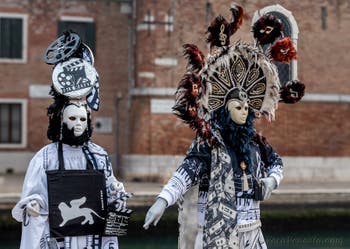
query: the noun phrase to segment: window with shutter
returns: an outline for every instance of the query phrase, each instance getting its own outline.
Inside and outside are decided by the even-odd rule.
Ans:
[[[291,12],[278,4],[268,6],[255,12],[252,22],[253,25],[258,19],[262,15],[267,14],[271,14],[275,16],[281,20],[283,24],[284,28],[283,33],[285,37],[291,37],[294,46],[297,50],[297,43],[299,31],[297,24]],[[277,62],[274,62],[278,69],[280,81],[282,86],[290,80],[297,79],[297,60],[292,60],[290,64],[281,63]],[[268,48],[266,46],[264,49]]]
[[[26,62],[26,50],[27,36],[26,38],[27,30],[27,15],[18,14],[4,13],[0,13],[0,62]]]
[[[292,80],[292,78],[291,65],[289,64],[277,62],[274,62],[278,69],[280,82],[282,86],[290,80]],[[282,13],[274,11],[270,11],[272,12],[268,12],[268,13],[273,15],[280,19],[282,22],[284,29],[283,28],[283,33],[285,37],[291,37],[291,27],[289,22],[285,15],[282,14]]]
[[[26,107],[25,102],[26,101],[22,100],[0,99],[0,147],[9,146],[15,147],[17,146],[21,147],[25,145],[25,127],[26,123],[25,118]]]

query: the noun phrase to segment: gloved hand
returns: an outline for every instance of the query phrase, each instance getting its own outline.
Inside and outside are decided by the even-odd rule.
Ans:
[[[26,207],[26,211],[29,216],[38,217],[40,214],[40,205],[38,201],[34,199],[32,200],[31,201],[27,203]]]
[[[269,199],[273,190],[277,187],[277,183],[274,177],[265,177],[267,178],[262,178],[261,181],[262,182],[264,187],[263,188],[263,200],[265,200]]]
[[[167,206],[167,201],[164,199],[159,197],[156,201],[151,207],[148,211],[146,215],[145,222],[143,226],[146,230],[148,229],[150,224],[151,224],[152,222],[155,227],[162,216]]]
[[[126,208],[126,201],[130,196],[131,198],[131,194],[125,192],[124,186],[122,182],[120,182],[113,177],[111,177],[107,182],[108,185],[109,183],[110,197],[110,202],[116,203],[115,204],[115,208],[119,210],[120,209]]]
[[[109,187],[110,189],[110,193],[111,195],[115,195],[119,192],[124,192],[124,187],[122,182],[117,181],[113,181],[110,185]]]

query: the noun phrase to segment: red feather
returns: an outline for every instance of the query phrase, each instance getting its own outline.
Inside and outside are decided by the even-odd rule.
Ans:
[[[290,60],[295,59],[297,59],[297,54],[296,50],[293,45],[292,40],[288,37],[282,39],[277,41],[271,46],[270,55],[273,60],[276,61],[284,63],[290,63]]]
[[[197,102],[204,90],[204,87],[200,79],[197,74],[191,73],[186,73],[179,83],[176,93],[175,100],[175,104],[172,109],[174,113],[186,123],[191,124],[197,116],[197,112],[198,104]]]
[[[232,5],[230,9],[230,10],[232,14],[231,22],[229,23],[224,17],[220,15],[218,16],[213,20],[208,28],[207,33],[209,34],[207,38],[207,42],[210,43],[210,47],[217,46],[217,47],[228,46],[230,43],[230,36],[232,36],[238,29],[241,25],[243,20],[244,14],[243,8],[241,6],[237,5]]]
[[[192,44],[185,44],[183,45],[184,51],[184,55],[187,60],[188,58],[188,63],[187,67],[196,72],[200,71],[203,67],[205,63],[205,57],[204,55],[199,49],[196,45]]]
[[[238,5],[234,4],[232,5],[231,6],[230,11],[232,12],[232,16],[231,23],[229,23],[229,35],[231,36],[238,30],[241,25],[243,21],[244,15],[244,11],[242,7]]]
[[[258,42],[258,44],[263,45],[269,44],[274,42],[277,38],[281,37],[282,35],[283,26],[281,20],[277,18],[271,14],[266,14],[262,16],[254,23],[252,29],[254,37]]]
[[[281,89],[280,91],[281,101],[288,104],[293,104],[298,102],[301,100],[305,93],[305,85],[301,82],[297,80],[291,80],[293,81],[288,81]]]
[[[229,32],[228,27],[228,23],[224,17],[220,15],[219,14],[212,22],[208,28],[207,34],[208,33],[209,34],[207,38],[207,42],[210,43],[210,47],[216,46],[219,47],[224,46],[228,46],[229,44],[229,38],[228,34]]]
[[[210,137],[211,133],[210,130],[210,126],[208,122],[207,122],[203,119],[198,119],[196,123],[195,124],[196,130],[197,128],[197,133],[200,137],[205,138],[205,139]]]

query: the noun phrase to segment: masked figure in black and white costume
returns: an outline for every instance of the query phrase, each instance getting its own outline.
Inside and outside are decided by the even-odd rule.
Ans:
[[[47,171],[57,170],[59,166],[58,149],[60,141],[55,141],[60,135],[60,122],[51,118],[48,135],[54,142],[42,148],[33,158],[30,163],[25,177],[21,199],[12,211],[14,218],[18,221],[23,222],[21,248],[35,249],[44,248],[49,248],[47,244],[49,240],[48,200],[47,179],[46,175]],[[66,104],[62,110],[62,148],[64,164],[66,170],[85,170],[89,159],[86,154],[87,150],[92,157],[98,169],[103,170],[105,177],[108,202],[112,202],[119,194],[124,192],[123,184],[114,177],[112,167],[107,152],[100,146],[89,141],[91,134],[91,125],[90,113],[84,103],[77,101]],[[59,248],[114,248],[118,248],[117,237],[104,237],[93,235],[84,236],[66,237],[58,240],[58,244]],[[50,113],[51,117],[59,117],[61,114]],[[63,192],[72,190],[65,190],[65,186],[61,186]],[[92,214],[93,219],[98,219],[98,217]],[[102,247],[106,244],[111,245],[111,247]],[[93,247],[96,243],[100,247]],[[52,105],[48,112],[52,111]]]
[[[203,228],[206,220],[206,226],[210,228],[210,236],[224,227],[228,227],[226,236],[228,236],[230,248],[235,248],[234,245],[241,249],[248,242],[256,246],[248,248],[265,248],[265,243],[260,228],[260,214],[259,201],[268,199],[272,190],[277,188],[282,178],[282,161],[278,155],[261,137],[257,135],[253,127],[254,112],[248,106],[248,102],[237,99],[229,99],[225,107],[221,108],[216,114],[218,119],[214,125],[216,129],[215,136],[219,142],[219,146],[215,150],[205,143],[201,144],[194,140],[183,162],[163,189],[154,205],[149,211],[148,218],[146,218],[146,226],[158,220],[166,207],[174,204],[193,186],[199,184],[198,215],[198,231],[195,248],[203,248]],[[254,190],[259,182],[263,183],[261,200]],[[207,243],[211,244],[211,240],[217,243],[226,243],[219,240],[223,235],[219,233]],[[218,178],[211,181],[216,184],[209,189],[209,176]],[[218,214],[217,209],[222,210],[222,214]],[[216,248],[208,246],[207,248]]]
[[[78,99],[73,99],[58,93],[53,86],[51,92],[55,100],[48,108],[49,124],[47,134],[52,143],[45,146],[35,154],[30,163],[25,176],[21,198],[12,211],[12,215],[17,221],[22,222],[22,228],[21,249],[47,249],[56,248],[73,249],[90,248],[97,249],[118,249],[118,239],[114,236],[103,236],[104,223],[106,219],[107,206],[116,205],[125,205],[125,192],[123,184],[117,180],[113,173],[112,166],[107,152],[100,146],[90,141],[92,133],[90,109],[82,98]],[[93,191],[97,191],[95,195]]]
[[[236,31],[244,17],[241,6],[233,5],[231,10],[233,16],[230,24],[221,15],[214,20],[208,29],[211,52],[206,59],[198,48],[192,44],[184,44],[184,52],[189,61],[187,71],[179,84],[176,95],[176,101],[173,111],[192,128],[197,131],[197,136],[194,140],[184,160],[165,186],[146,215],[144,228],[148,229],[151,224],[156,225],[167,207],[177,202],[182,205],[188,191],[195,185],[199,185],[197,205],[197,219],[180,220],[180,233],[179,248],[191,248],[181,242],[182,223],[197,221],[198,227],[193,247],[197,249],[206,248],[247,248],[252,249],[267,248],[261,230],[259,202],[269,199],[272,191],[278,187],[283,177],[283,167],[281,158],[267,142],[265,138],[257,134],[253,126],[255,115],[266,115],[270,120],[274,119],[277,103],[281,100],[281,90],[277,69],[258,45],[252,46],[239,41],[230,47],[228,37]],[[268,29],[269,34],[274,27],[273,26]]]

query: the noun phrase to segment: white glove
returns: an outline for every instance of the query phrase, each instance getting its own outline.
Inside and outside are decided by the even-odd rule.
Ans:
[[[148,211],[145,218],[145,222],[143,226],[146,230],[148,229],[150,224],[151,224],[152,222],[155,227],[162,216],[167,206],[167,201],[164,199],[160,197],[159,196],[156,201],[151,207]]]
[[[27,203],[26,207],[26,211],[29,216],[38,217],[40,214],[40,205],[37,200],[34,199],[32,200],[31,201]]]
[[[268,177],[266,178],[262,178],[261,181],[262,182],[264,187],[263,190],[263,200],[265,200],[269,199],[273,190],[277,187],[277,183],[274,177]]]

